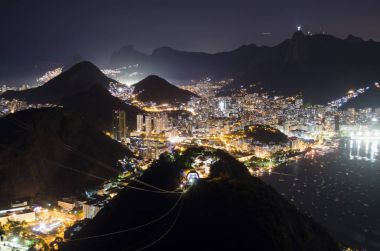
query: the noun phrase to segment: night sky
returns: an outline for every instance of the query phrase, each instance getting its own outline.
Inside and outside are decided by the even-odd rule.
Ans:
[[[305,31],[310,30],[315,33],[322,31],[341,37],[353,34],[368,39],[380,40],[380,1],[374,0],[264,0],[191,0],[33,0],[0,0],[0,52],[1,64],[15,65],[21,61],[48,60],[59,62],[70,59],[77,53],[99,64],[106,64],[112,52],[124,45],[133,45],[140,50],[150,53],[155,47],[168,46],[183,50],[214,52],[233,49],[243,44],[251,43],[273,45],[289,37],[295,30],[297,25],[302,25]]]

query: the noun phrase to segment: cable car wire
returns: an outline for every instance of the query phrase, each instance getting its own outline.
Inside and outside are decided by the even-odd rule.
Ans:
[[[148,222],[138,226],[124,229],[117,231],[107,233],[103,234],[95,235],[79,238],[69,240],[65,241],[65,243],[72,242],[87,240],[101,238],[120,234],[140,229],[146,227],[155,223],[161,220],[166,217],[176,208],[183,197],[183,194],[180,194],[180,195],[172,207],[166,212],[160,216]]]

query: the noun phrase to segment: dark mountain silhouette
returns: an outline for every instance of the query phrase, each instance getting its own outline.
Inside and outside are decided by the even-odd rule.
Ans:
[[[137,99],[144,102],[153,102],[158,104],[162,104],[166,103],[170,104],[179,103],[184,103],[190,100],[191,96],[192,97],[198,96],[193,93],[186,90],[181,89],[171,84],[164,79],[157,76],[151,75],[144,79],[134,85],[134,93],[137,94]]]
[[[199,181],[183,194],[155,193],[127,188],[123,191],[100,212],[93,221],[89,222],[73,240],[63,244],[63,250],[92,250],[140,250],[144,249],[155,250],[306,250],[339,250],[337,245],[326,231],[311,219],[298,212],[294,206],[289,203],[269,186],[255,177],[250,176],[245,166],[226,153],[220,150],[205,151],[201,148],[188,150],[181,155],[176,153],[164,155],[148,169],[140,179],[145,182],[165,190],[171,191],[179,186],[180,170],[189,164],[184,162],[199,154],[206,158],[212,156],[218,159],[211,167],[210,178]],[[150,190],[156,190],[132,180],[130,185]]]
[[[371,87],[370,89],[363,94],[361,94],[355,98],[351,99],[345,104],[340,108],[342,109],[353,108],[357,109],[368,108],[380,108],[380,88],[375,87]]]
[[[129,129],[136,129],[136,118],[137,114],[143,114],[144,112],[132,105],[127,104],[121,100],[113,96],[104,88],[98,85],[95,85],[88,90],[69,97],[64,99],[61,104],[68,110],[75,114],[79,115],[91,124],[100,130],[105,131],[112,131],[112,110],[124,110],[126,113],[126,121]]]
[[[107,178],[117,175],[116,163],[118,159],[133,155],[120,144],[114,141],[78,117],[67,112],[61,108],[42,108],[25,110],[0,118],[0,201],[6,202],[20,198],[26,197],[47,199],[62,196],[72,195],[102,182],[101,178]]]
[[[277,144],[282,143],[287,143],[288,141],[288,136],[283,133],[279,130],[272,127],[265,125],[257,124],[255,125],[247,126],[244,131],[247,137],[251,138],[255,141],[268,144],[271,142],[273,142]]]
[[[235,83],[232,87],[238,88],[242,85],[248,86],[254,82],[267,90],[274,90],[280,94],[295,94],[302,92],[307,102],[325,103],[339,97],[350,88],[358,88],[380,80],[380,43],[372,41],[365,41],[360,38],[351,35],[344,39],[340,39],[330,35],[318,34],[310,36],[300,31],[295,33],[292,37],[273,47],[263,46],[257,46],[253,44],[241,46],[235,50],[213,54],[194,52],[184,52],[165,47],[157,49],[151,54],[138,57],[123,57],[123,54],[114,54],[110,64],[116,65],[131,64],[138,62],[140,66],[140,71],[152,74],[156,74],[168,79],[178,79],[182,80],[197,79],[207,76],[212,76],[216,78],[223,78],[227,77],[235,79]],[[127,50],[136,52],[133,48]]]
[[[346,41],[350,43],[361,43],[365,42],[362,38],[354,36],[355,35],[350,34],[350,36],[349,34],[345,40]]]
[[[77,64],[68,70],[59,75],[42,86],[35,88],[22,91],[6,91],[1,97],[8,99],[14,99],[23,100],[33,104],[43,104],[47,103],[56,104],[60,104],[64,98],[68,97],[87,90],[94,85],[99,85],[104,87],[108,87],[108,84],[115,81],[105,76],[96,66],[89,62],[82,62]]]
[[[62,69],[63,72],[68,70],[77,64],[78,64],[85,61],[80,55],[75,55],[71,60],[71,61],[64,65]]]
[[[119,51],[113,53],[110,60],[110,66],[114,68],[116,68],[125,66],[129,66],[137,64],[139,64],[145,61],[147,57],[148,56],[134,49],[135,48],[131,45],[130,45],[122,47]]]
[[[127,115],[127,125],[133,130],[136,126],[136,115],[143,112],[136,107],[125,103],[121,100],[112,96],[107,89],[109,83],[115,81],[105,76],[96,66],[89,62],[82,62],[75,65],[41,87],[24,91],[9,91],[0,96],[7,99],[14,99],[25,100],[29,103],[33,103],[40,104],[49,103],[63,106],[73,113],[78,115],[85,119],[92,125],[102,131],[111,131],[112,127],[112,111],[117,109],[124,110]]]

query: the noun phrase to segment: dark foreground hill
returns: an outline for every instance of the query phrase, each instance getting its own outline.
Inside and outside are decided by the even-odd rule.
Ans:
[[[102,131],[112,131],[112,110],[123,110],[126,114],[126,123],[129,129],[136,129],[136,115],[144,112],[132,105],[126,103],[110,94],[108,90],[100,86],[96,85],[88,90],[66,98],[60,103],[68,110],[82,117],[92,125]]]
[[[40,198],[55,198],[66,195],[72,195],[76,192],[83,192],[83,189],[102,183],[101,178],[108,178],[115,175],[117,160],[131,154],[124,147],[97,130],[81,119],[59,108],[43,108],[26,110],[0,118],[0,201],[7,201],[25,197]],[[112,169],[104,168],[111,165]]]
[[[43,104],[47,103],[56,104],[60,104],[65,97],[68,97],[87,90],[94,85],[99,85],[104,87],[108,87],[108,84],[114,80],[107,78],[94,64],[85,61],[75,65],[61,74],[46,83],[42,86],[35,88],[22,91],[6,91],[1,97],[8,99],[14,99],[23,100],[33,104]]]
[[[147,189],[143,191],[127,188],[123,191],[112,201],[76,236],[72,240],[62,244],[62,250],[92,250],[140,250],[144,249],[155,250],[309,250],[339,250],[337,245],[326,231],[311,219],[302,214],[269,186],[258,179],[250,176],[245,166],[226,153],[219,150],[207,150],[200,148],[188,150],[181,155],[174,154],[162,155],[160,159],[150,167],[140,179],[144,182],[167,191],[173,191],[178,187],[180,178],[181,168],[189,167],[194,159],[198,157],[204,159],[213,158],[217,161],[211,166],[209,179],[200,180],[184,194],[166,193],[135,181],[131,182],[130,186]]]
[[[190,100],[191,97],[195,97],[196,95],[189,91],[181,89],[171,84],[164,79],[157,76],[151,75],[144,79],[134,85],[134,92],[137,96],[137,99],[143,102],[153,102],[157,104],[167,104],[184,103]]]
[[[215,78],[235,78],[234,88],[238,88],[242,85],[247,87],[252,84],[257,84],[268,90],[274,90],[278,93],[285,94],[295,94],[303,92],[305,100],[309,102],[326,103],[341,96],[352,88],[356,89],[380,80],[380,42],[366,41],[350,35],[345,39],[336,38],[330,35],[318,34],[310,36],[298,31],[292,37],[273,47],[263,46],[258,46],[254,44],[245,45],[231,51],[212,54],[205,53],[180,51],[166,47],[156,49],[151,55],[142,55],[131,47],[127,47],[112,56],[110,65],[121,66],[139,64],[139,71],[151,74],[156,74],[168,79],[190,80],[211,76]]]
[[[371,87],[370,89],[363,94],[361,94],[355,98],[351,99],[345,104],[341,107],[342,109],[353,108],[357,109],[368,108],[380,108],[380,88],[375,87]]]

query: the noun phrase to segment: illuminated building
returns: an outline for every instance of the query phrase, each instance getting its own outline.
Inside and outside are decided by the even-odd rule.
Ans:
[[[62,200],[58,200],[57,203],[59,207],[66,211],[70,211],[74,209],[77,204],[76,200],[69,198],[63,198]]]
[[[27,207],[28,205],[28,201],[24,200],[20,201],[15,201],[11,203],[11,207],[14,208]]]
[[[102,203],[95,202],[93,203],[87,203],[83,204],[83,214],[85,219],[93,219],[97,214],[104,206]]]
[[[226,101],[222,100],[220,101],[219,102],[219,109],[224,113],[226,110]]]
[[[139,155],[145,159],[158,159],[160,155],[168,150],[167,146],[166,146],[165,142],[162,142],[154,140],[144,140],[143,142],[143,146],[139,147],[138,151]]]
[[[152,132],[152,117],[148,115],[149,116],[145,116],[145,131],[148,135],[149,134]]]
[[[14,113],[18,111],[27,109],[27,103],[24,101],[13,100],[9,102],[8,106],[11,113]]]
[[[339,115],[335,115],[334,119],[335,125],[335,130],[337,133],[340,129],[340,119]]]
[[[137,117],[137,130],[138,132],[142,132],[144,129],[144,115],[140,114],[138,114]]]
[[[303,99],[301,98],[297,98],[295,101],[295,107],[299,109],[300,108],[303,106]]]
[[[113,113],[113,138],[119,141],[125,140],[125,139],[127,136],[126,119],[126,115],[125,111],[121,110],[114,110]]]
[[[23,221],[28,222],[32,222],[36,220],[36,216],[35,212],[27,207],[22,207],[20,208],[13,208],[8,210],[4,210],[0,211],[0,225],[5,224],[9,221],[17,221],[21,222]]]
[[[167,130],[168,126],[168,118],[167,114],[165,114],[154,118],[153,122],[154,126],[154,129],[155,133],[159,134],[166,130]]]
[[[199,176],[197,172],[195,171],[191,171],[186,175],[187,185],[191,185],[190,186],[194,184],[199,178]]]

